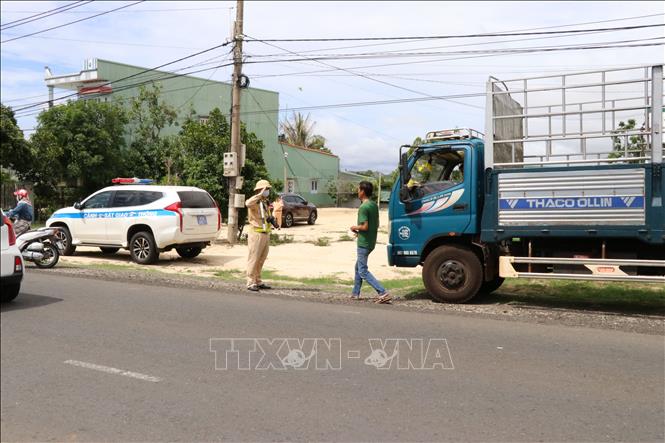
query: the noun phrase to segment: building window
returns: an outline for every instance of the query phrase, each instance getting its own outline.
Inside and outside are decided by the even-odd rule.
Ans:
[[[199,123],[206,124],[208,123],[209,117],[210,116],[199,116]]]
[[[318,191],[318,180],[312,179],[314,180],[311,180],[310,192],[313,193],[317,193]]]
[[[293,179],[288,179],[287,182],[287,192],[290,193],[294,193],[295,191],[295,183]]]

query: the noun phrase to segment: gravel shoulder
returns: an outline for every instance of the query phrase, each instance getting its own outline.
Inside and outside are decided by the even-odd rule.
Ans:
[[[309,302],[370,306],[379,309],[407,310],[435,314],[449,314],[469,317],[544,324],[555,324],[578,327],[615,330],[632,333],[655,335],[665,335],[665,316],[657,314],[648,314],[609,312],[590,309],[572,309],[531,305],[527,303],[513,304],[494,300],[489,296],[475,304],[456,305],[436,303],[428,299],[414,299],[396,298],[391,305],[377,305],[368,300],[350,300],[345,290],[334,287],[319,288],[301,284],[297,282],[273,283],[274,289],[260,292],[260,296],[286,298]],[[33,272],[44,272],[73,277],[107,281],[125,281],[153,286],[205,289],[219,292],[221,297],[227,293],[246,293],[243,281],[196,276],[189,276],[162,272],[157,270],[119,269],[99,269],[87,267],[57,267],[50,270],[41,270]]]

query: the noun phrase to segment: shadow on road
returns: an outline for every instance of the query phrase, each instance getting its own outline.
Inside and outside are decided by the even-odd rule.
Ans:
[[[21,293],[14,301],[7,303],[2,303],[0,306],[0,312],[6,312],[25,309],[35,308],[59,302],[63,300],[63,299],[52,297],[33,294]]]
[[[643,315],[665,317],[665,291],[617,286],[609,287],[582,285],[571,283],[546,284],[535,282],[528,284],[512,285],[508,284],[491,294],[479,294],[468,304],[475,305],[505,305],[527,309],[534,308],[572,310],[614,314]],[[411,300],[422,300],[431,298],[427,292],[419,289],[406,294],[405,298]]]

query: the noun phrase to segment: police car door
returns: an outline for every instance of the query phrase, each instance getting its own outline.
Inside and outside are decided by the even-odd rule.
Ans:
[[[71,234],[74,240],[82,243],[105,244],[107,240],[107,220],[110,215],[109,209],[114,191],[103,191],[90,197],[82,203],[81,216],[74,225]]]

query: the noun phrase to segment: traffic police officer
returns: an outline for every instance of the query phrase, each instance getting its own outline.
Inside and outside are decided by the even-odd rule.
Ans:
[[[255,292],[261,289],[270,289],[270,287],[262,282],[261,277],[261,271],[267,257],[269,248],[272,219],[268,202],[271,186],[267,180],[259,180],[254,187],[255,195],[248,199],[245,204],[248,209],[248,219],[249,223],[248,242],[249,250],[248,254],[247,275],[247,289]]]

